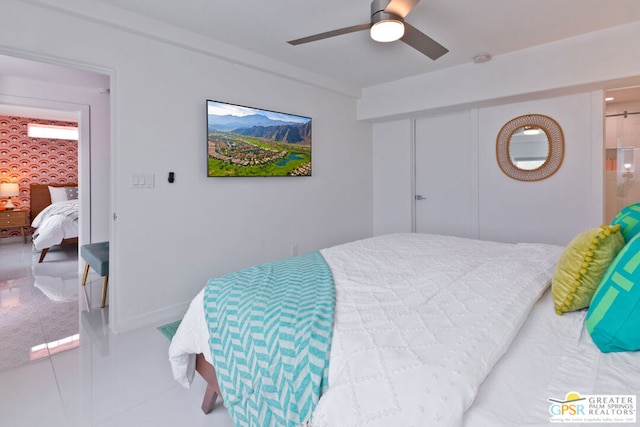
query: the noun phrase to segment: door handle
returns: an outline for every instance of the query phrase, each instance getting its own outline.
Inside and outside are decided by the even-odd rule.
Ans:
[[[415,195],[415,200],[419,201],[424,200],[426,200],[426,197],[422,195]]]

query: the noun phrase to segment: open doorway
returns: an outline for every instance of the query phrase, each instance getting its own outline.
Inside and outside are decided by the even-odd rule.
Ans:
[[[79,290],[80,264],[78,260],[78,245],[109,239],[110,185],[110,76],[66,67],[0,55],[0,78],[3,83],[0,93],[0,117],[59,122],[78,122],[79,138],[75,145],[61,144],[42,150],[29,142],[12,143],[14,136],[7,140],[7,156],[17,151],[17,162],[0,160],[0,181],[22,179],[26,173],[31,182],[56,183],[76,183],[78,190],[79,217],[78,244],[56,247],[48,253],[43,263],[38,263],[40,251],[33,249],[29,235],[27,244],[10,229],[0,240],[0,327],[6,329],[0,335],[7,338],[13,330],[14,340],[4,340],[0,353],[12,355],[14,365],[75,346],[79,340],[79,309],[86,307],[83,294]],[[99,306],[100,286],[100,282],[90,292],[89,306]],[[29,210],[27,193],[22,207]],[[76,164],[70,168],[69,163],[74,155]],[[21,187],[21,191],[28,191],[29,185]],[[37,331],[29,338],[28,330]],[[45,167],[36,167],[31,161]],[[29,213],[29,223],[34,219]]]
[[[624,88],[605,92],[606,106],[605,143],[605,222],[609,223],[621,209],[630,204],[640,202],[640,87]]]
[[[7,187],[15,189],[11,198],[0,197],[0,230],[0,335],[4,338],[0,344],[0,372],[48,357],[53,354],[79,345],[79,323],[78,254],[77,245],[79,226],[78,173],[79,169],[79,141],[77,135],[42,134],[42,131],[77,130],[80,112],[43,109],[0,103],[0,189]],[[74,240],[75,244],[60,245]]]

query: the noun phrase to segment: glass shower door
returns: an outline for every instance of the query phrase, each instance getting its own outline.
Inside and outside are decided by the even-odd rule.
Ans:
[[[605,221],[609,223],[621,209],[630,204],[640,202],[640,102],[636,102],[633,110],[626,110],[620,111],[621,106],[614,108],[607,108],[605,128],[606,137],[605,142]]]

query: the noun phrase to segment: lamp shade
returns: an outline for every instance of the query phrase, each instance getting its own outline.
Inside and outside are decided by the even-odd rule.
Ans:
[[[11,197],[20,195],[19,190],[19,184],[17,183],[0,183],[0,197]]]

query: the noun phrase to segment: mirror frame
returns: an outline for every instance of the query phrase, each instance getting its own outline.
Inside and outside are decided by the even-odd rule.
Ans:
[[[560,167],[563,161],[564,153],[564,136],[561,128],[557,122],[552,118],[548,116],[539,114],[530,114],[517,117],[509,121],[503,126],[498,134],[496,142],[496,156],[498,164],[503,173],[513,179],[521,181],[537,181],[545,179],[553,175]],[[530,170],[519,169],[512,163],[509,153],[509,143],[512,136],[516,131],[525,126],[533,126],[538,127],[546,133],[549,146],[548,156],[546,161],[538,168]]]

